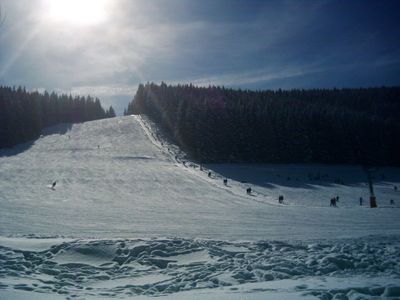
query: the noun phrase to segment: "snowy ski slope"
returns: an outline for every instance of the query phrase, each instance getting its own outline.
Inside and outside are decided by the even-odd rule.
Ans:
[[[356,205],[347,209],[329,209],[328,204],[329,198],[338,194],[337,187],[332,187],[332,193],[323,188],[300,196],[322,199],[318,204],[298,206],[294,205],[278,206],[276,201],[277,191],[271,188],[270,196],[246,195],[243,184],[228,182],[231,187],[223,187],[222,179],[208,178],[206,173],[176,162],[173,155],[150,140],[134,116],[76,124],[65,132],[65,125],[53,128],[27,150],[12,156],[0,158],[1,205],[0,220],[0,235],[19,234],[59,235],[89,237],[126,237],[173,236],[252,240],[269,239],[304,239],[323,238],[331,236],[345,237],[399,233],[399,210],[384,208],[375,210],[361,209]],[[265,187],[259,188],[253,186],[254,190],[269,195]],[[56,191],[50,190],[49,185],[57,179]],[[301,188],[292,187],[291,193],[302,193]],[[354,198],[357,203],[360,189],[356,187]],[[362,187],[364,197],[368,188]]]
[[[357,295],[400,297],[400,247],[400,192],[393,189],[394,184],[400,186],[400,171],[395,168],[380,169],[377,175],[376,192],[379,208],[367,209],[368,190],[364,182],[365,176],[359,167],[308,165],[208,165],[202,170],[194,163],[185,160],[177,148],[161,140],[155,128],[146,120],[135,115],[71,125],[61,125],[47,129],[37,141],[0,152],[0,297],[29,299],[38,293],[44,297],[57,295],[87,298],[169,295],[173,298],[240,298],[244,295],[262,300],[268,290],[276,299],[305,296],[320,298],[344,295],[356,299]],[[341,197],[337,208],[329,208],[329,199],[337,195]],[[278,204],[277,197],[281,194],[285,196],[284,204]],[[359,196],[365,197],[364,207],[359,206]],[[247,196],[245,189],[251,185],[253,193]],[[57,181],[55,190],[51,189],[52,181]],[[226,187],[222,180],[226,177],[229,181]],[[389,204],[390,198],[396,202],[394,206]],[[326,287],[318,288],[324,281]]]

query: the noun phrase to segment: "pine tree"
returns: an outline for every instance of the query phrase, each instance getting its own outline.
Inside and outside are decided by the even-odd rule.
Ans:
[[[157,85],[153,83],[139,84],[136,94],[126,109],[126,114],[146,114],[172,139],[193,157],[206,162],[244,161],[255,162],[296,162],[374,164],[400,166],[400,157],[395,153],[400,153],[400,144],[396,142],[400,132],[399,120],[400,116],[400,88],[332,89],[257,91],[227,89],[223,87],[195,87],[191,85],[170,86],[164,83]]]
[[[43,127],[54,125],[58,123],[69,123],[80,122],[104,118],[105,112],[101,105],[100,100],[89,97],[76,97],[74,98],[70,95],[59,95],[52,93],[45,92],[41,94],[37,92],[27,92],[25,88],[20,87],[16,88],[4,87],[0,87],[0,148],[8,147],[37,138],[40,134]],[[115,115],[113,108],[109,114]]]
[[[106,118],[112,118],[116,116],[115,112],[112,106],[110,106],[106,113]]]

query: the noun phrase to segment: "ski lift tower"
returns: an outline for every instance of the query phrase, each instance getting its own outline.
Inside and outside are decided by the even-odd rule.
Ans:
[[[376,171],[376,168],[365,168],[365,170],[367,174],[368,181],[370,194],[370,207],[372,208],[376,208],[377,206],[376,198],[374,192],[372,178],[372,173]]]

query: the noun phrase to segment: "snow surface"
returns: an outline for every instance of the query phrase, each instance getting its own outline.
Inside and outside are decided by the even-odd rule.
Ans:
[[[173,238],[153,239],[86,240],[80,239],[65,242],[59,241],[43,251],[20,250],[16,247],[0,246],[0,296],[9,294],[11,288],[20,291],[33,291],[37,293],[54,293],[76,298],[99,297],[132,297],[136,295],[151,296],[171,295],[171,297],[195,297],[234,298],[233,295],[258,299],[262,296],[289,297],[311,296],[324,299],[356,299],[361,295],[365,297],[383,296],[400,297],[399,277],[400,273],[399,259],[400,243],[387,238],[373,239],[365,238],[354,241],[292,242],[272,241],[244,242],[232,242],[211,240]],[[215,287],[217,291],[203,291]]]
[[[379,208],[368,209],[368,188],[363,170],[356,166],[292,165],[240,165],[218,164],[201,166],[188,160],[177,147],[166,142],[151,122],[140,117],[130,116],[72,125],[64,124],[47,129],[37,141],[0,152],[0,299],[27,299],[56,296],[81,298],[140,297],[163,296],[167,298],[254,299],[274,298],[359,299],[379,297],[400,298],[400,191],[394,191],[394,185],[400,186],[400,169],[383,167],[375,173],[375,190]],[[329,207],[329,198],[340,196],[337,208]],[[283,204],[277,202],[279,194],[285,196]],[[364,197],[364,206],[359,206],[359,197]],[[51,190],[51,183],[57,180],[55,190]],[[247,187],[252,187],[252,194],[246,195]],[[227,187],[223,183],[223,178],[228,178]],[[390,206],[390,199],[396,202]]]

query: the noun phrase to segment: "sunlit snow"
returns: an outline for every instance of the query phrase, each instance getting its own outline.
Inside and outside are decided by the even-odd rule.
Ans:
[[[102,297],[164,296],[174,298],[241,299],[244,294],[251,299],[264,299],[267,294],[273,299],[319,298],[352,299],[378,296],[399,297],[400,251],[400,194],[393,187],[400,184],[400,171],[395,168],[380,168],[374,178],[378,209],[368,208],[368,190],[363,169],[357,166],[291,165],[206,165],[202,166],[187,159],[177,147],[166,142],[151,123],[140,117],[128,116],[71,125],[66,124],[46,129],[37,141],[0,151],[0,298],[31,299],[43,292],[43,299],[49,296],[97,298]],[[329,207],[329,199],[339,195],[338,207]],[[278,203],[278,195],[284,195],[283,204]],[[358,205],[360,196],[364,199],[363,206]],[[246,194],[247,187],[252,187],[252,194]],[[55,190],[50,187],[55,180]]]

